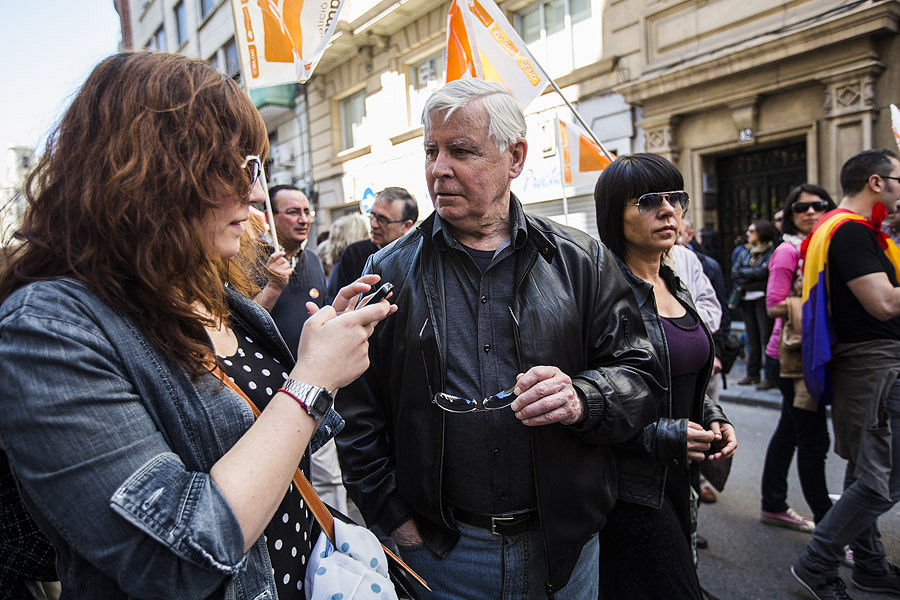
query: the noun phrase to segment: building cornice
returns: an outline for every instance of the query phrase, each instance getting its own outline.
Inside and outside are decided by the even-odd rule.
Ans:
[[[866,2],[856,8],[788,34],[770,34],[674,64],[656,67],[635,81],[614,87],[630,104],[639,105],[664,97],[669,105],[666,112],[672,112],[673,93],[724,78],[733,78],[761,68],[840,44],[882,33],[895,33],[898,28],[900,5],[892,0]],[[772,82],[772,89],[781,89],[815,79],[815,71],[797,76],[795,81],[778,80]],[[722,104],[723,98],[704,102],[709,106]],[[694,102],[690,106],[692,110],[703,108]],[[757,88],[756,93],[765,91]]]

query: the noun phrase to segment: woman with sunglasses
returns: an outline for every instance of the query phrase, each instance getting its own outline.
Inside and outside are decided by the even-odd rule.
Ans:
[[[54,545],[65,598],[276,598],[302,597],[305,556],[309,554],[310,521],[290,480],[302,460],[340,427],[340,418],[329,408],[328,395],[357,377],[368,365],[367,340],[376,322],[390,314],[388,303],[345,311],[352,298],[377,281],[376,277],[355,282],[307,321],[297,349],[286,348],[267,313],[247,298],[256,291],[242,265],[254,263],[248,198],[268,146],[265,126],[254,106],[233,81],[201,60],[165,53],[121,53],[99,63],[69,106],[28,184],[29,209],[17,236],[21,241],[0,278],[0,437],[31,515]],[[263,410],[257,420],[242,393]]]
[[[795,402],[795,386],[797,379],[782,377],[779,350],[783,321],[788,315],[787,298],[802,296],[802,262],[800,258],[800,246],[819,220],[836,206],[828,193],[819,186],[807,183],[796,187],[786,197],[783,210],[786,217],[783,223],[784,240],[773,252],[769,265],[769,275],[765,301],[769,316],[776,320],[765,351],[765,368],[767,378],[775,382],[782,394],[782,409],[780,418],[768,446],[762,479],[761,519],[763,523],[809,532],[815,527],[813,521],[800,515],[787,504],[787,474],[797,448],[797,469],[804,497],[812,510],[814,522],[819,522],[832,505],[828,493],[825,474],[825,462],[830,442],[824,404]],[[802,373],[802,365],[794,365],[793,371]],[[799,391],[804,396],[805,387]]]
[[[694,561],[695,501],[699,483],[699,463],[705,460],[716,461],[732,455],[737,445],[735,433],[719,406],[704,394],[711,374],[714,354],[711,335],[702,322],[684,285],[662,259],[676,242],[681,218],[689,202],[679,170],[664,158],[653,154],[636,154],[621,156],[602,172],[594,192],[600,237],[614,254],[637,299],[650,338],[669,379],[668,392],[657,407],[657,420],[646,427],[639,436],[616,449],[619,469],[619,497],[601,534],[601,598],[656,598],[700,600],[701,592]]]
[[[765,293],[768,276],[768,266],[777,236],[777,231],[772,223],[766,220],[758,220],[751,223],[746,232],[747,244],[739,249],[732,262],[731,277],[734,290],[732,296],[738,295],[747,337],[747,351],[746,376],[737,383],[740,385],[757,385],[757,389],[768,389],[775,386],[769,379],[760,380],[763,344],[768,340],[772,330],[772,320],[766,313]]]

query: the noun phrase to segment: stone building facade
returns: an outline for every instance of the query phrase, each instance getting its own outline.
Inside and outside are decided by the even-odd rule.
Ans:
[[[628,79],[615,88],[639,114],[638,127],[645,132],[644,149],[665,155],[680,167],[694,202],[691,208],[695,221],[720,231],[723,244],[722,259],[753,218],[771,218],[792,186],[808,181],[821,185],[839,201],[839,169],[844,160],[860,150],[876,147],[897,149],[890,128],[889,104],[900,100],[900,65],[889,59],[900,50],[897,33],[900,4],[894,0],[855,1],[803,0],[786,2],[726,0],[698,2],[691,0],[621,0],[608,3],[603,42],[619,59]]]
[[[845,158],[866,147],[893,147],[888,103],[900,101],[900,66],[889,59],[900,50],[897,33],[900,0],[502,0],[498,3],[534,54],[602,142],[615,153],[655,151],[673,160],[684,173],[695,223],[721,232],[721,259],[753,218],[770,218],[790,188],[805,181],[819,183],[839,198],[837,171]],[[318,227],[327,228],[336,217],[365,208],[380,188],[397,185],[408,188],[418,200],[423,218],[432,209],[424,181],[420,114],[425,98],[443,82],[448,0],[348,0],[331,43],[310,82],[252,92],[269,128],[272,153],[269,171],[272,183],[296,183],[307,189],[319,212]],[[230,8],[228,0],[133,0],[128,3],[127,29],[135,47],[157,47],[207,58],[231,75],[236,69]],[[552,117],[572,118],[558,94],[549,89],[527,108],[529,158],[513,189],[532,210],[595,233],[592,186],[562,189]]]

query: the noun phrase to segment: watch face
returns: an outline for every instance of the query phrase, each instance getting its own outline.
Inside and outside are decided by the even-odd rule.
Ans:
[[[309,410],[310,414],[322,418],[327,414],[333,403],[333,399],[327,391],[321,390],[312,400]]]

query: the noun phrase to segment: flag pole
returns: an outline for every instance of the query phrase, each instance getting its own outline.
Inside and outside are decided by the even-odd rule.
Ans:
[[[553,78],[548,75],[547,78],[552,87],[559,95],[581,125],[586,131],[604,154],[608,160],[612,162],[615,158],[598,139],[590,127],[585,122],[577,111],[563,94],[560,88],[558,87]]]
[[[557,143],[557,152],[559,157],[560,169],[560,180],[561,184],[564,219],[565,224],[568,225],[568,201],[565,184],[565,170],[563,154],[563,147],[561,127],[559,118],[555,116],[554,120]]]
[[[266,213],[269,223],[274,252],[282,251],[277,238],[277,231],[275,227],[274,215],[269,194],[264,162],[261,162],[260,169],[259,182],[264,192]],[[247,76],[248,70],[244,62],[244,52],[238,50],[239,66],[241,74],[241,86],[248,99],[252,102],[249,87],[247,83]],[[232,9],[233,23],[236,39],[240,31],[238,19],[238,13],[232,1]]]

